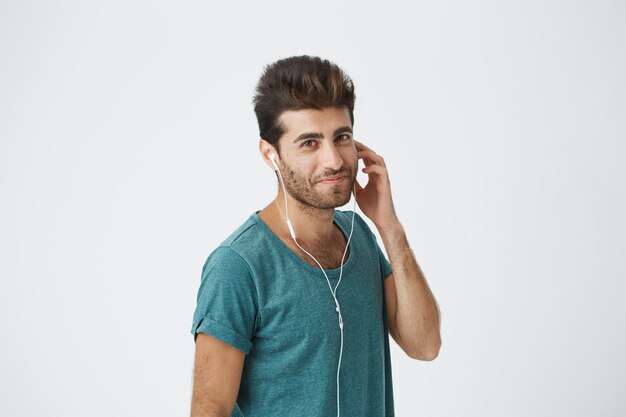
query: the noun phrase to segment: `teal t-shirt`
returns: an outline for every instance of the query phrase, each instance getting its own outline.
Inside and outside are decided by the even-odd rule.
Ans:
[[[255,211],[246,221],[211,253],[204,264],[191,331],[195,338],[198,332],[209,334],[241,350],[246,354],[237,401],[231,417],[258,417],[281,416],[316,417],[337,415],[337,376],[341,339],[336,308],[328,283],[322,271],[301,259],[272,232]],[[345,417],[394,417],[392,377],[383,280],[391,274],[391,267],[377,243],[375,236],[359,214],[355,213],[354,228],[349,247],[349,258],[344,262],[342,278],[336,293],[343,317],[343,345],[339,381],[340,416]],[[347,239],[350,234],[352,211],[334,210],[334,221]],[[333,289],[339,278],[340,268],[325,270]]]

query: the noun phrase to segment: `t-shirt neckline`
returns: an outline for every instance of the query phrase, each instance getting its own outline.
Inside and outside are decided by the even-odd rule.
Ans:
[[[297,262],[300,267],[305,269],[309,272],[324,277],[318,265],[314,266],[303,260],[276,235],[258,215],[259,210],[254,212],[253,212],[250,218],[254,220],[277,245],[280,251],[286,254]],[[343,265],[343,270],[342,277],[344,277],[346,272],[351,269],[354,262],[354,251],[352,245],[355,236],[354,231],[351,240],[350,238],[349,247],[349,253],[348,258]],[[333,216],[333,223],[338,226],[346,241],[348,241],[349,231],[346,231],[340,221],[338,221],[337,210],[335,210]],[[332,269],[324,269],[324,271],[329,278],[338,278],[341,271],[341,264],[339,267]]]

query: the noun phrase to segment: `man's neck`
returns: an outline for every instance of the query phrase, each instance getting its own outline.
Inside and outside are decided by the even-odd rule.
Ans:
[[[325,241],[336,233],[335,227],[333,223],[334,217],[334,208],[326,209],[319,209],[305,205],[293,198],[289,198],[288,203],[289,218],[294,229],[298,242],[308,242],[313,243]],[[265,219],[273,222],[275,230],[277,230],[279,235],[290,240],[291,238],[286,221],[284,197],[281,193],[278,197],[263,210]]]

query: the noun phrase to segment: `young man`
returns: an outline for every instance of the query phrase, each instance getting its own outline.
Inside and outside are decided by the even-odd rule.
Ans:
[[[260,154],[269,167],[276,172],[279,185],[277,197],[262,210],[256,211],[209,256],[204,266],[192,326],[196,349],[191,416],[201,416],[394,416],[394,407],[388,334],[413,359],[432,360],[437,356],[441,345],[438,306],[412,253],[393,206],[389,177],[383,158],[353,137],[354,87],[349,77],[333,63],[316,57],[300,56],[280,60],[266,67],[257,87],[254,103],[260,130]],[[353,211],[334,210],[350,201],[353,192],[360,209],[376,225],[392,263],[387,262],[374,235],[360,215]],[[356,179],[359,159],[363,160],[369,179],[364,189]]]

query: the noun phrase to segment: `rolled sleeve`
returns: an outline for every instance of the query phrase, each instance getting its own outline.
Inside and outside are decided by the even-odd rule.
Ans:
[[[198,333],[205,333],[233,346],[247,354],[253,349],[253,338],[258,308],[257,294],[252,274],[248,265],[235,250],[226,246],[220,246],[210,254],[202,270],[201,283],[198,291],[196,308],[194,314],[191,332],[195,341]]]
[[[381,278],[383,280],[388,277],[392,274],[392,269],[390,264],[377,241],[376,235],[374,234],[365,221],[359,214],[355,212],[355,219],[361,226],[370,236],[371,240],[373,241],[376,246],[380,268]],[[347,211],[347,213],[352,213],[352,211]]]

